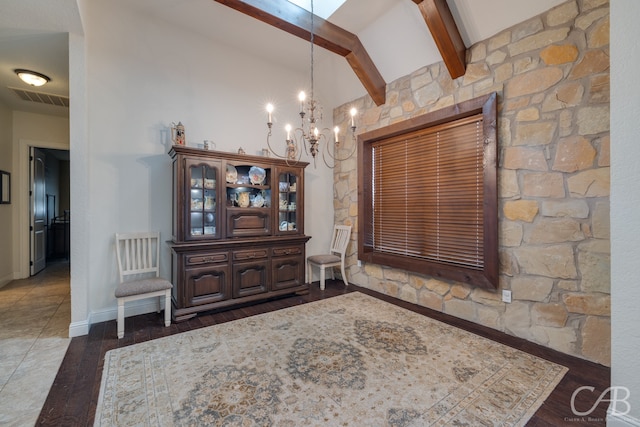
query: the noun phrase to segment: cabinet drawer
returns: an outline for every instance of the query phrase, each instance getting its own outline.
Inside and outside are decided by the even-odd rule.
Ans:
[[[244,209],[228,208],[227,213],[227,237],[234,237],[259,236],[267,236],[271,234],[271,219],[269,210],[262,208],[250,208]]]
[[[268,251],[265,247],[261,249],[256,249],[236,251],[233,252],[233,261],[243,261],[257,259],[268,258]]]
[[[280,256],[299,255],[303,253],[303,248],[300,246],[293,246],[291,247],[283,247],[273,248],[272,251],[272,256],[276,257]]]
[[[186,266],[192,266],[205,264],[218,263],[224,263],[228,261],[229,257],[228,252],[221,252],[217,253],[211,253],[192,255],[186,255]]]

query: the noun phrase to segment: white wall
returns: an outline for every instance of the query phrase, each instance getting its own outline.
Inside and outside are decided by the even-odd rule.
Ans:
[[[83,54],[86,68],[86,107],[84,111],[71,110],[71,123],[86,110],[87,144],[81,140],[82,130],[71,136],[72,210],[85,209],[79,226],[87,235],[72,234],[72,322],[82,322],[83,304],[88,303],[87,317],[92,322],[115,318],[116,303],[113,295],[117,272],[112,245],[114,233],[118,231],[157,229],[168,239],[171,232],[171,163],[168,155],[170,123],[181,121],[186,126],[187,145],[196,145],[205,139],[214,140],[217,150],[235,152],[241,146],[250,154],[257,154],[266,144],[266,118],[265,105],[269,100],[278,106],[274,127],[282,128],[287,118],[297,118],[296,82],[307,82],[307,75],[293,75],[287,70],[240,54],[224,46],[217,45],[188,29],[173,27],[126,8],[110,7],[109,2],[83,1],[80,6],[85,32],[83,52],[70,52],[72,66],[82,68]],[[312,236],[307,246],[308,255],[328,249],[333,215],[332,172],[319,164],[316,170],[311,164],[306,171],[306,204],[305,233]],[[163,276],[169,276],[169,251],[165,247]],[[75,254],[83,263],[74,274]],[[82,84],[72,83],[72,90],[83,91]],[[86,186],[74,183],[86,174]],[[84,162],[83,169],[77,169],[76,162]],[[282,140],[285,133],[274,129]]]
[[[13,241],[12,210],[10,205],[0,205],[0,288],[14,279],[12,264],[13,266],[12,247]],[[2,104],[0,104],[0,170],[8,172],[12,174],[12,187],[15,180],[12,165],[12,142],[11,138],[12,130],[12,119],[11,111]]]
[[[24,278],[29,276],[29,198],[28,194],[29,188],[29,146],[45,148],[64,149],[69,149],[69,119],[64,117],[36,114],[18,111],[14,111],[12,123],[13,129],[12,141],[13,145],[12,162],[15,180],[12,204],[13,250],[13,266],[14,278]]]
[[[629,414],[624,416],[608,415],[608,426],[640,426],[640,371],[637,358],[640,353],[640,311],[637,306],[640,301],[640,287],[638,283],[638,243],[640,239],[640,193],[638,185],[640,181],[640,170],[638,163],[640,148],[637,125],[640,114],[640,88],[637,75],[640,58],[640,48],[637,41],[640,37],[640,29],[637,24],[637,18],[640,14],[640,3],[636,0],[613,0],[610,5],[611,17],[610,43],[611,51],[611,235],[612,357],[611,381],[613,386],[627,387],[631,393]],[[626,410],[624,403],[619,403],[616,409],[622,412]]]

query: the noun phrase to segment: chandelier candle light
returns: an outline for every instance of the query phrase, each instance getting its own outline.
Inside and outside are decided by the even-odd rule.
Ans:
[[[316,157],[321,151],[320,143],[324,139],[326,148],[322,153],[324,163],[331,168],[335,167],[336,161],[344,160],[352,156],[355,152],[355,132],[356,128],[355,119],[358,111],[354,108],[350,109],[351,120],[350,125],[354,147],[350,154],[343,158],[339,158],[331,152],[329,142],[331,138],[324,134],[331,131],[327,128],[320,131],[317,123],[322,119],[321,108],[314,98],[314,12],[312,0],[311,5],[311,24],[310,28],[311,54],[311,64],[310,68],[311,80],[311,88],[310,97],[308,101],[305,92],[301,91],[298,96],[300,104],[300,112],[301,124],[299,128],[293,129],[290,124],[285,125],[286,137],[285,155],[278,154],[271,146],[270,140],[272,135],[273,116],[274,106],[270,102],[266,107],[268,118],[267,124],[268,128],[267,143],[270,151],[276,156],[292,162],[299,162],[302,152],[299,141],[301,140],[305,152],[310,153],[315,162]],[[334,152],[340,147],[340,129],[337,125],[333,130]],[[328,164],[325,154],[333,159],[333,165]],[[308,115],[308,127],[305,119]],[[307,151],[307,143],[310,145]]]

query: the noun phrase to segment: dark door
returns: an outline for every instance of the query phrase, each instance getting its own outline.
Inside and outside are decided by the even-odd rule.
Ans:
[[[45,174],[45,154],[39,148],[31,147],[30,160],[30,178],[31,182],[30,191],[30,211],[31,221],[30,230],[31,269],[30,274],[34,275],[46,267],[46,197]]]

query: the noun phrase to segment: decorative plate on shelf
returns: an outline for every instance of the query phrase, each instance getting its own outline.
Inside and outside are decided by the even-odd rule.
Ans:
[[[254,166],[252,166],[249,171],[249,177],[251,184],[256,185],[261,185],[264,181],[266,177],[266,171],[262,168]]]
[[[226,169],[226,182],[229,183],[235,183],[237,179],[237,171],[235,167],[233,165],[227,164]]]

